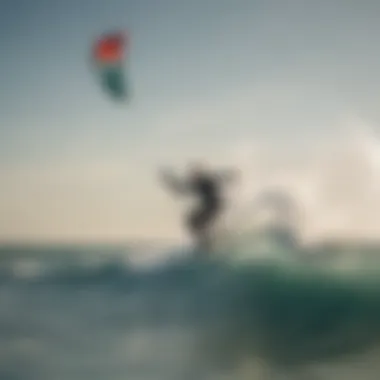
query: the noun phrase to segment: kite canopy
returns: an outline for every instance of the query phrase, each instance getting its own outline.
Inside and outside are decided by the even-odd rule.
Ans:
[[[95,45],[94,50],[94,57],[98,62],[108,64],[116,63],[121,61],[124,59],[124,55],[126,43],[126,36],[121,33],[115,33],[113,34],[109,34],[101,37]]]
[[[93,49],[93,58],[97,72],[103,87],[109,95],[116,99],[124,99],[128,96],[126,82],[125,67],[127,43],[127,35],[124,33],[117,32],[119,33],[109,33],[102,36],[95,42]]]

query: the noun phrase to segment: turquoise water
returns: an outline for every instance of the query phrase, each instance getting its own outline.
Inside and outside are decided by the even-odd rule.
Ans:
[[[378,379],[380,330],[380,284],[377,253],[366,254],[362,252],[320,253],[312,259],[300,260],[299,253],[288,258],[275,252],[269,260],[262,258],[249,261],[211,259],[198,261],[180,257],[143,268],[134,266],[132,258],[138,254],[124,247],[96,246],[72,247],[1,247],[0,255],[0,379],[48,380],[123,379],[135,380],[146,379],[354,379]]]

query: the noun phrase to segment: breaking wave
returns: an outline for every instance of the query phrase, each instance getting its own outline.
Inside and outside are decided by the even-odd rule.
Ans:
[[[27,249],[17,251],[4,248],[0,261],[0,318],[2,349],[0,356],[2,378],[35,378],[46,379],[54,377],[75,379],[100,378],[118,379],[127,375],[133,379],[163,378],[211,377],[210,373],[229,373],[232,378],[239,378],[238,369],[257,362],[249,371],[256,371],[260,367],[279,373],[306,370],[314,374],[332,363],[359,363],[357,357],[368,358],[378,350],[380,339],[380,285],[377,270],[368,270],[374,267],[373,259],[358,253],[354,259],[343,254],[338,257],[327,254],[317,261],[298,262],[294,260],[258,259],[242,264],[235,260],[194,260],[187,258],[168,260],[160,265],[135,269],[124,250],[110,252],[109,248],[65,249],[52,252],[51,248],[33,250]],[[25,339],[35,348],[27,356],[29,364],[23,367],[14,364],[25,356]],[[359,269],[358,262],[371,262],[367,269],[345,270],[341,263],[356,260],[354,267]],[[139,353],[134,352],[141,346]]]

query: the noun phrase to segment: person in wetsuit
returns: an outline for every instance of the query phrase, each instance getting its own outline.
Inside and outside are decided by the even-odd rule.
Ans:
[[[200,164],[193,164],[189,167],[187,180],[181,181],[173,176],[173,174],[166,170],[162,172],[163,178],[166,184],[177,193],[182,194],[189,194],[198,198],[198,205],[192,209],[186,218],[186,226],[188,230],[193,237],[197,244],[198,248],[203,249],[207,249],[211,248],[212,238],[212,229],[215,223],[225,209],[225,202],[223,198],[223,192],[224,184],[232,179],[235,173],[231,171],[227,172],[212,172],[207,170]]]

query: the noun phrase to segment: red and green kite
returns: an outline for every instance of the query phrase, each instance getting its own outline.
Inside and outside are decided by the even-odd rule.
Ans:
[[[97,40],[93,47],[92,56],[93,61],[101,79],[102,86],[113,98],[122,100],[127,98],[128,96],[125,71],[125,67],[127,56],[126,52],[128,47],[128,36],[124,33],[119,32],[115,33],[109,33],[102,36]]]

